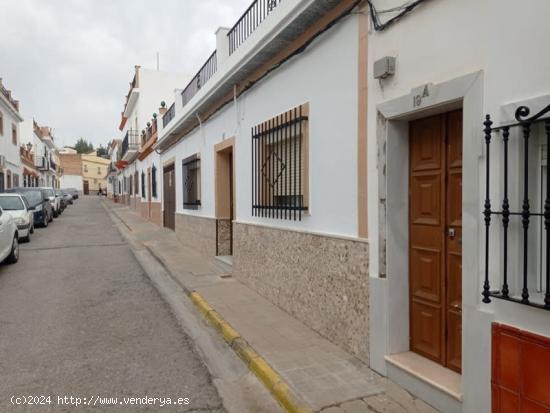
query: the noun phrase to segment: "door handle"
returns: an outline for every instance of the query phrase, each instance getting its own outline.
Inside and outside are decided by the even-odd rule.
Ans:
[[[451,305],[451,308],[456,311],[461,313],[462,312],[462,308],[460,304],[455,304]]]
[[[454,239],[455,235],[456,235],[455,230],[454,228],[448,228],[448,236],[452,239]]]

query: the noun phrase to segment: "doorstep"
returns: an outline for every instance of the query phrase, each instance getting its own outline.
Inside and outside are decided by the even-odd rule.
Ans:
[[[196,251],[181,244],[172,231],[160,228],[143,219],[129,208],[107,202],[105,206],[121,220],[125,228],[130,228],[129,236],[135,239],[151,252],[172,277],[192,298],[207,320],[218,329],[226,341],[239,338],[249,350],[257,355],[256,367],[250,366],[252,371],[259,365],[265,367],[255,372],[264,383],[275,380],[279,386],[288,387],[289,392],[305,403],[303,411],[344,412],[349,411],[347,406],[360,404],[365,412],[378,411],[379,406],[394,406],[393,412],[437,413],[431,407],[373,371],[363,362],[335,345],[258,294],[235,278],[227,276],[226,264],[201,255]],[[243,353],[242,346],[237,349],[232,345],[237,353]],[[276,392],[270,389],[279,402]]]
[[[461,411],[462,395],[462,375],[446,368],[437,363],[411,351],[386,356],[385,359],[388,364],[388,377],[394,380],[413,393],[427,401],[434,406],[445,412],[457,411]]]

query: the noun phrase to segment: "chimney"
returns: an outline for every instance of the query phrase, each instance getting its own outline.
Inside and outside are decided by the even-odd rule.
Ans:
[[[216,39],[216,46],[217,64],[218,69],[229,56],[229,41],[227,35],[230,29],[225,27],[220,27],[215,31]]]

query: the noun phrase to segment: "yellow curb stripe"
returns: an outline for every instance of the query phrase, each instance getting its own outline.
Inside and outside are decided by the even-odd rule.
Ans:
[[[204,316],[221,334],[223,338],[267,388],[283,408],[291,413],[312,413],[311,409],[305,406],[304,402],[300,401],[280,375],[270,366],[266,360],[262,357],[241,337],[239,333],[214,310],[198,292],[191,292],[190,298]]]

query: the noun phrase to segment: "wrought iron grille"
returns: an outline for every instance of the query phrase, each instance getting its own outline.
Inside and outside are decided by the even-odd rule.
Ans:
[[[237,22],[227,34],[229,41],[229,54],[231,55],[255,30],[279,4],[282,0],[255,0],[248,8]]]
[[[183,203],[184,209],[197,209],[201,206],[200,193],[200,158],[197,154],[187,158],[182,161]]]
[[[531,117],[529,108],[522,106],[517,109],[515,116],[517,123],[502,126],[494,127],[490,115],[485,116],[484,128],[486,151],[486,195],[483,212],[485,224],[485,277],[482,294],[484,303],[490,303],[492,298],[502,299],[544,309],[550,310],[550,263],[548,259],[550,248],[550,171],[547,165],[541,179],[541,202],[544,197],[543,212],[532,212],[533,203],[530,196],[530,182],[533,178],[530,174],[530,156],[530,149],[534,125],[538,123],[544,123],[545,143],[544,147],[546,161],[550,158],[550,118],[542,118],[550,112],[550,104],[542,110]],[[519,128],[523,142],[517,143],[523,146],[522,172],[517,175],[521,178],[522,205],[520,211],[512,211],[510,199],[509,162],[509,148],[512,128]],[[541,259],[541,276],[545,281],[545,288],[540,290],[544,297],[544,303],[533,302],[531,295],[533,287],[529,285],[529,266],[534,263],[530,256],[529,232],[533,230],[532,217],[539,217],[542,221],[540,238],[541,256],[545,258],[545,264]],[[494,216],[500,217],[502,225],[503,237],[502,286],[500,290],[492,290],[489,279],[490,245],[490,227]],[[498,136],[502,139],[503,151],[503,197],[501,210],[493,210],[490,196],[490,153],[493,136]],[[509,241],[511,221],[516,218],[521,220],[521,277],[519,281],[521,294],[514,294],[510,286],[510,273]]]
[[[306,140],[305,133],[308,117],[302,112],[304,107],[300,106],[252,128],[252,212],[253,216],[283,219],[302,220],[302,213],[308,209],[306,198],[307,194],[306,152],[305,144]]]
[[[155,166],[153,164],[151,171],[151,188],[152,196],[153,198],[157,198],[157,180],[156,173],[157,171]]]

